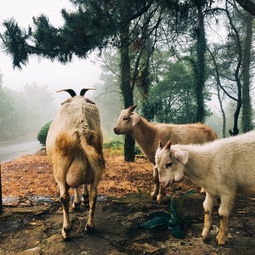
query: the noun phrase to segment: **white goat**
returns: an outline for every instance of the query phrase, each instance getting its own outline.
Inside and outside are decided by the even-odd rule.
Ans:
[[[204,188],[206,192],[206,197],[203,205],[205,213],[204,226],[202,233],[202,237],[205,241],[209,235],[210,228],[212,224],[212,214],[214,198],[220,198],[220,206],[218,211],[220,218],[220,225],[219,232],[216,238],[219,245],[225,244],[228,227],[228,219],[236,193],[255,193],[255,130],[248,133],[234,137],[217,140],[213,142],[202,145],[175,145],[171,146],[171,141],[168,142],[165,147],[159,146],[156,153],[155,159],[159,174],[160,183],[165,187],[173,182],[181,181],[184,175],[185,175],[194,183]]]
[[[94,213],[96,202],[97,190],[97,186],[104,170],[104,160],[102,150],[102,133],[100,127],[100,119],[98,110],[95,104],[83,96],[88,89],[81,89],[80,96],[76,96],[76,94],[72,89],[60,90],[69,92],[73,97],[63,102],[60,111],[50,126],[46,142],[46,148],[49,159],[53,165],[54,176],[60,190],[60,196],[63,208],[63,222],[62,233],[63,239],[67,239],[71,228],[69,217],[69,203],[70,199],[68,191],[69,188],[76,188],[83,184],[90,184],[89,197],[89,214],[86,226],[86,230],[90,230],[94,228]]]
[[[115,125],[114,130],[115,134],[130,134],[139,145],[145,154],[152,163],[155,164],[155,153],[160,140],[165,145],[170,138],[173,144],[203,143],[214,140],[218,137],[213,130],[207,126],[201,123],[177,125],[173,124],[151,123],[133,111],[136,107],[136,105],[127,108],[121,111],[117,121]],[[165,189],[159,184],[158,173],[157,169],[154,166],[153,170],[153,174],[155,185],[154,190],[152,194],[153,199],[157,199],[158,203],[162,201],[165,195]]]

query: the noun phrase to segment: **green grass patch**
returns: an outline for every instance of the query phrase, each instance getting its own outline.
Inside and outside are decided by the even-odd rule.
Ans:
[[[103,144],[103,148],[108,149],[110,149],[111,153],[112,153],[116,155],[123,155],[124,153],[124,142],[123,140],[119,140],[115,139],[111,141]],[[135,146],[135,155],[142,155],[142,152],[138,146]]]

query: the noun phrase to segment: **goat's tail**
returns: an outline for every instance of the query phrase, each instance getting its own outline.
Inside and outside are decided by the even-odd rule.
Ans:
[[[96,171],[96,174],[100,175],[103,173],[105,166],[105,162],[103,156],[99,154],[97,150],[92,146],[88,144],[87,139],[87,135],[89,134],[76,132],[76,136],[87,159],[89,163],[91,168],[95,171]]]

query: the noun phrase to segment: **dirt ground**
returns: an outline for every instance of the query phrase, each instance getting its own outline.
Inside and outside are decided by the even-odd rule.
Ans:
[[[2,184],[3,196],[23,196],[39,195],[54,196],[58,196],[59,194],[58,188],[54,180],[51,166],[48,162],[47,157],[44,151],[42,151],[32,155],[26,155],[6,163],[2,164]],[[106,168],[104,176],[99,185],[98,193],[102,195],[119,197],[125,195],[123,194],[141,192],[146,193],[151,191],[153,187],[152,182],[152,164],[145,158],[143,156],[136,158],[136,162],[128,163],[124,162],[123,156],[108,149],[104,151],[104,156],[106,160]],[[187,190],[196,187],[187,181],[175,186],[175,190]]]
[[[169,202],[160,205],[150,199],[148,192],[152,188],[151,179],[151,165],[145,158],[139,158],[136,163],[123,163],[123,156],[113,155],[108,150],[105,154],[107,163],[107,169],[99,188],[99,194],[105,196],[99,196],[95,218],[96,227],[94,232],[88,234],[83,231],[84,222],[88,211],[84,204],[79,212],[71,212],[72,229],[70,241],[63,241],[60,232],[62,221],[62,214],[61,205],[57,199],[53,198],[46,201],[31,201],[31,195],[39,195],[58,196],[58,191],[52,176],[51,169],[43,152],[35,155],[28,155],[2,165],[2,183],[4,196],[17,196],[22,197],[17,202],[4,206],[4,213],[0,217],[0,254],[18,254],[23,255],[38,254],[86,254],[90,255],[99,254],[116,255],[135,254],[182,254],[213,255],[217,254],[230,255],[248,255],[255,254],[255,201],[255,197],[242,195],[238,195],[229,221],[230,225],[228,243],[224,246],[220,247],[216,245],[214,240],[217,232],[218,219],[216,206],[213,218],[214,224],[211,234],[211,238],[207,243],[203,243],[199,236],[202,229],[203,216],[202,205],[204,195],[200,193],[198,188],[185,181],[168,190],[169,197],[175,196],[176,201],[186,191],[194,188],[198,190],[186,200],[183,214],[192,216],[192,224],[184,239],[178,239],[173,237],[169,230],[159,231],[142,229],[137,226],[146,221],[151,213],[157,211],[168,211]]]

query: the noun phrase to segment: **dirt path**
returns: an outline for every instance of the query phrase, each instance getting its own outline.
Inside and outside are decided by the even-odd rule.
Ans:
[[[223,247],[217,246],[214,241],[216,234],[216,225],[211,232],[211,240],[206,244],[201,241],[200,234],[203,219],[201,207],[203,196],[197,193],[191,196],[187,201],[185,214],[192,214],[193,223],[191,227],[188,231],[185,239],[175,239],[168,230],[161,231],[145,230],[137,226],[147,220],[150,213],[154,211],[158,211],[167,210],[168,205],[159,205],[151,201],[149,196],[140,194],[130,195],[117,199],[115,198],[109,198],[98,202],[95,218],[96,228],[94,232],[89,234],[83,232],[81,226],[84,221],[84,215],[87,215],[87,210],[84,206],[81,212],[71,213],[72,225],[73,227],[71,240],[67,241],[62,240],[60,232],[62,221],[62,215],[60,203],[56,202],[26,206],[12,207],[5,208],[4,216],[0,216],[0,254],[7,255],[37,255],[41,254],[50,255],[61,254],[114,255],[163,254],[176,255],[180,254],[187,255],[213,255],[217,254],[230,255],[250,255],[255,254],[255,243],[254,236],[255,232],[254,221],[254,206],[247,206],[247,201],[249,202],[251,198],[238,197],[237,201],[237,205],[230,220],[230,230],[229,243]],[[214,223],[219,223],[216,214],[214,216]]]

